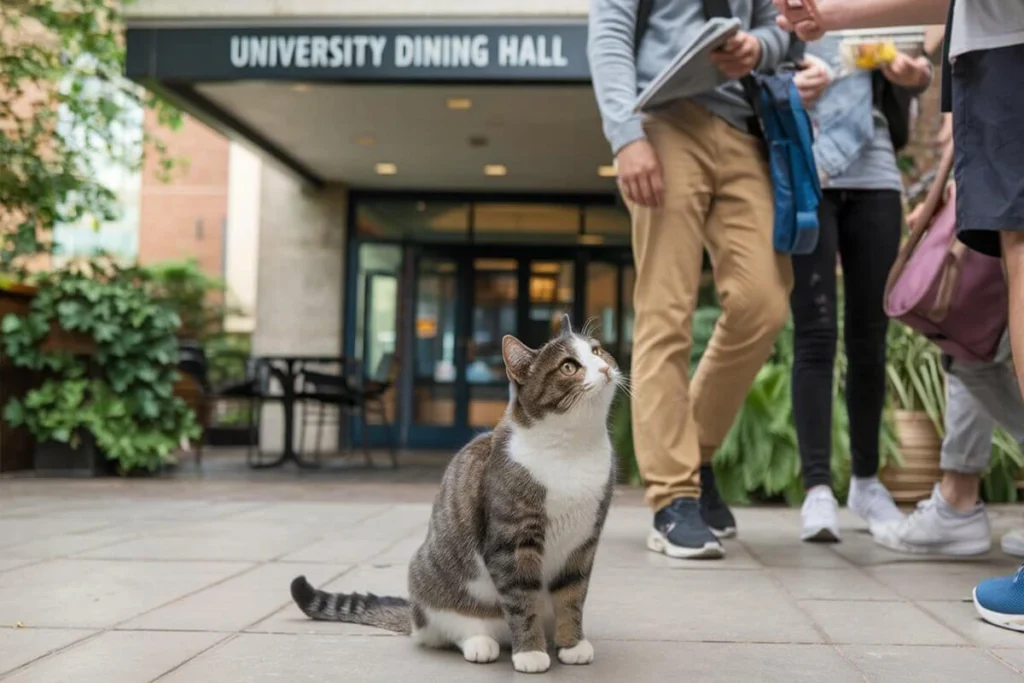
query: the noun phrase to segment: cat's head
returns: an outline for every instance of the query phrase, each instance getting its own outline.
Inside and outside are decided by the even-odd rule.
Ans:
[[[567,315],[562,318],[562,332],[539,349],[531,349],[511,335],[504,337],[502,348],[506,372],[513,391],[513,418],[518,421],[533,422],[549,416],[582,413],[607,415],[617,387],[625,380],[613,357],[593,338],[573,331]]]

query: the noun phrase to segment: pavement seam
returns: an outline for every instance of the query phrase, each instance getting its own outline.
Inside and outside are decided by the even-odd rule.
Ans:
[[[232,634],[226,634],[224,638],[219,639],[207,647],[202,649],[171,668],[152,679],[151,678],[149,683],[153,683],[172,674],[193,661],[222,644],[229,642],[238,637],[237,633]]]
[[[106,631],[88,630],[86,635],[82,638],[70,642],[63,646],[43,654],[5,673],[0,674],[0,680],[4,680],[38,663],[55,657],[81,644],[92,641],[102,635]],[[62,629],[65,630],[73,630],[71,629]]]

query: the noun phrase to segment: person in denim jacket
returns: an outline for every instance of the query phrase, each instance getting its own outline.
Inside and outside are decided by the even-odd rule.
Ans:
[[[872,526],[902,517],[887,490],[878,480],[880,426],[886,385],[885,368],[887,318],[882,307],[886,278],[898,252],[902,217],[902,182],[886,119],[873,101],[872,73],[860,70],[835,79],[842,70],[839,40],[828,36],[807,45],[808,67],[794,77],[803,94],[824,79],[832,81],[810,110],[817,132],[813,150],[824,190],[820,211],[820,238],[814,253],[793,257],[794,282],[791,303],[794,325],[795,356],[792,381],[793,412],[807,496],[802,509],[803,541],[839,541],[838,503],[833,493],[830,473],[833,378],[838,332],[837,256],[841,263],[845,287],[845,347],[848,359],[846,402],[849,415],[852,468],[849,507]],[[919,93],[928,87],[933,73],[928,59],[900,53],[882,74],[894,84]]]

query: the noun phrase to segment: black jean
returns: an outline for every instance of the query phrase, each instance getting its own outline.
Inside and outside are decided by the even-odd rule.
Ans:
[[[845,296],[844,341],[848,362],[846,388],[853,475],[859,477],[873,477],[878,471],[881,420],[886,388],[886,339],[888,320],[883,309],[885,282],[899,249],[902,215],[900,192],[885,190],[826,190],[820,207],[820,240],[813,254],[793,257],[794,285],[791,302],[794,325],[795,354],[792,381],[792,402],[805,486],[830,485],[831,440],[833,377],[838,335],[836,259],[841,259]]]

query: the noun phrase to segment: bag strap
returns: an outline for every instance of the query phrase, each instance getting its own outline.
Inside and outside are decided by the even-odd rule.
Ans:
[[[634,29],[634,59],[639,52],[642,40],[649,26],[650,18],[653,10],[654,0],[638,0],[636,22]]]
[[[928,194],[923,202],[922,212],[917,223],[900,249],[896,259],[888,275],[885,290],[885,300],[887,300],[898,279],[917,246],[931,225],[935,213],[942,203],[944,192],[954,160],[954,150],[953,145],[949,144],[944,151],[937,168],[936,175]]]

